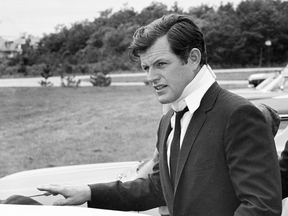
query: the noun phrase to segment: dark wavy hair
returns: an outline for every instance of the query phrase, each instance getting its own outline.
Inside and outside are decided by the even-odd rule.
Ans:
[[[139,54],[143,53],[150,47],[154,44],[157,39],[167,34],[167,39],[170,44],[172,52],[180,58],[183,62],[187,63],[190,52],[193,48],[198,48],[201,53],[201,57],[200,66],[207,64],[207,59],[206,48],[204,39],[203,34],[200,29],[195,23],[191,17],[187,15],[174,14],[170,14],[162,17],[145,26],[140,27],[134,34],[132,43],[129,47],[129,56],[132,61],[139,61]]]

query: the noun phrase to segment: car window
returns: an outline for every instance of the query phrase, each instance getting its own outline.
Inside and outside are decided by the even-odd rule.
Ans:
[[[284,77],[280,74],[262,89],[264,91],[279,91],[280,89],[279,87]]]
[[[282,77],[271,90],[272,91],[288,91],[288,84],[287,80],[288,78],[286,77]]]

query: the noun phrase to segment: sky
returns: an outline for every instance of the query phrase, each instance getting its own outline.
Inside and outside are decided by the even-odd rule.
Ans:
[[[130,8],[133,7],[137,12],[141,12],[142,9],[150,5],[154,1],[152,0],[0,0],[0,36],[5,39],[11,39],[16,38],[21,34],[31,35],[41,37],[45,34],[55,33],[56,26],[61,25],[67,26],[68,28],[74,23],[87,20],[92,21],[99,16],[99,12],[112,8],[112,12],[116,12],[126,7]],[[218,6],[222,3],[232,2],[236,6],[241,0],[153,0],[156,2],[161,2],[168,6],[168,10],[177,1],[179,7],[183,8],[185,12],[190,7],[200,6],[203,3],[212,6]]]

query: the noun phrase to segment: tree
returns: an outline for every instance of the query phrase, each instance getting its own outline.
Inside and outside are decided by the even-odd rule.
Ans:
[[[274,17],[276,25],[275,26],[274,33],[275,37],[273,37],[273,42],[272,40],[273,46],[272,45],[273,54],[271,60],[271,61],[276,63],[277,64],[284,64],[288,62],[288,27],[287,23],[288,17],[288,2],[286,1],[280,2],[282,1],[276,1],[274,2],[276,9],[278,12],[276,17]]]
[[[168,14],[167,7],[168,6],[162,3],[156,2],[152,2],[151,5],[143,9],[137,17],[137,23],[141,26],[146,25],[155,20],[161,17],[166,14]]]
[[[56,33],[46,35],[41,39],[37,50],[27,45],[25,48],[22,55],[10,61],[10,65],[18,65],[22,62],[21,71],[24,71],[25,65],[41,64],[48,63],[53,71],[61,63],[63,65],[68,64],[73,68],[77,68],[77,65],[87,64],[91,67],[97,67],[105,74],[113,71],[124,70],[140,70],[139,64],[132,63],[128,58],[127,49],[131,42],[135,30],[171,12],[187,14],[191,15],[203,31],[207,46],[208,61],[211,66],[220,68],[258,66],[260,61],[264,67],[271,64],[283,65],[287,63],[288,55],[288,2],[279,0],[244,0],[235,7],[232,3],[222,4],[218,7],[213,7],[203,4],[196,7],[190,7],[188,12],[184,12],[182,8],[178,8],[177,0],[168,12],[167,5],[157,2],[153,2],[139,13],[126,5],[120,10],[114,13],[110,9],[100,12],[100,16],[92,22],[87,21],[74,23],[70,28],[59,24],[56,29]],[[264,44],[268,40],[272,42],[272,46],[269,47]]]
[[[178,6],[178,2],[176,0],[171,8],[170,12],[173,13],[177,13],[182,14],[183,12],[183,8],[181,8]]]
[[[242,37],[245,37],[245,42],[240,49],[242,53],[246,53],[240,57],[246,60],[244,62],[249,62],[255,65],[259,62],[260,55],[263,49],[267,49],[265,46],[265,41],[269,39],[273,43],[275,36],[275,27],[278,23],[275,23],[277,15],[277,10],[273,1],[267,0],[251,0],[247,1],[244,1],[239,4],[236,12],[237,12],[240,24],[240,29],[242,33]],[[263,59],[267,66],[268,63],[268,58],[266,54]]]
[[[46,64],[43,68],[43,72],[42,70],[41,75],[44,79],[45,80],[41,80],[40,85],[43,86],[51,86],[53,85],[49,80],[48,82],[48,78],[52,77],[53,76],[53,72],[52,72],[50,67],[49,64]]]
[[[66,51],[67,49],[71,55],[73,55],[79,51],[86,47],[87,43],[86,43],[89,38],[89,37],[93,32],[93,27],[91,30],[89,23],[87,22],[83,22],[85,23],[78,23],[73,25],[69,31],[67,35],[66,47]]]

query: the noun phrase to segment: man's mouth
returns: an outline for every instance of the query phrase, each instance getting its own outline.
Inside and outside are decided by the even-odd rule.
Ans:
[[[155,90],[157,90],[158,91],[163,89],[167,87],[167,85],[155,85],[157,86],[153,86]]]

